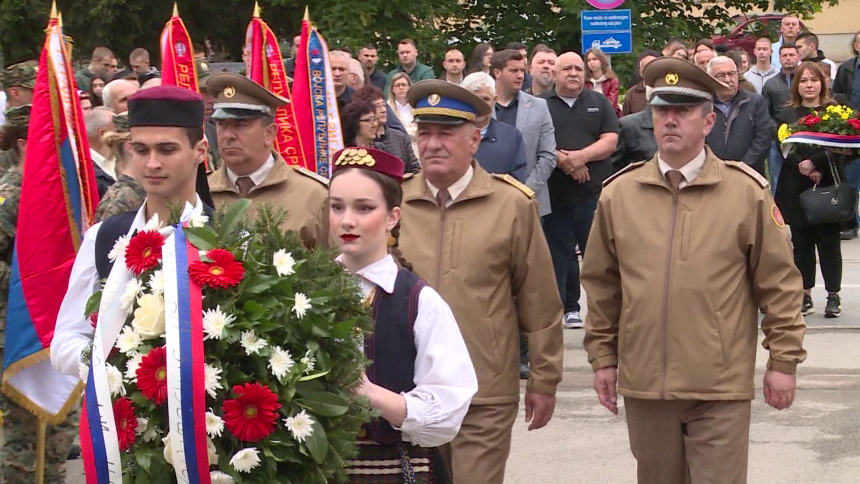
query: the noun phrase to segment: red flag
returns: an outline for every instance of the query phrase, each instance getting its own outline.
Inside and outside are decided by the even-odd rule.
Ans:
[[[280,49],[276,36],[264,21],[260,18],[259,7],[255,6],[255,12],[246,32],[246,49],[250,55],[248,61],[247,77],[266,88],[275,94],[290,100],[291,95]],[[306,160],[302,146],[302,141],[295,120],[295,115],[292,102],[279,108],[274,116],[278,130],[275,142],[275,149],[285,160],[289,164],[311,169]]]
[[[198,93],[196,66],[194,58],[193,44],[185,26],[179,15],[175,4],[173,14],[166,24],[161,36],[162,80],[162,85],[172,85],[186,88]]]

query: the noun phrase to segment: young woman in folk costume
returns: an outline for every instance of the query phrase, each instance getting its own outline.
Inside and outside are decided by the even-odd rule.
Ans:
[[[355,394],[369,396],[371,407],[381,412],[381,416],[365,426],[359,434],[359,456],[346,464],[351,483],[431,483],[443,481],[447,474],[433,448],[450,442],[457,434],[470,402],[478,387],[476,375],[463,339],[450,308],[436,292],[411,271],[411,264],[405,261],[397,248],[401,214],[403,162],[393,155],[374,149],[348,148],[336,154],[330,188],[330,231],[341,252],[337,260],[358,277],[375,322],[373,333],[364,339],[365,354],[372,362]]]

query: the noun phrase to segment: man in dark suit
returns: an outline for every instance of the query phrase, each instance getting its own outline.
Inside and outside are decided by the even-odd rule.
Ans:
[[[481,131],[481,140],[478,150],[474,156],[478,163],[489,173],[502,174],[509,174],[521,182],[525,181],[527,167],[525,147],[522,136],[516,127],[493,119],[490,114],[476,119],[476,125]],[[496,102],[495,81],[487,73],[480,72],[471,74],[464,79],[461,86],[472,92],[487,103],[490,107],[494,107]]]
[[[657,143],[655,138],[651,107],[649,106],[643,111],[625,116],[619,120],[620,130],[618,142],[611,158],[613,173],[616,173],[630,164],[651,159],[657,151]]]

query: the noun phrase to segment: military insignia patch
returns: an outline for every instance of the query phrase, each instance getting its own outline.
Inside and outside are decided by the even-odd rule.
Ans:
[[[236,93],[235,89],[232,85],[228,85],[230,86],[225,87],[223,93],[225,97],[229,99],[234,97]]]
[[[441,97],[437,94],[431,94],[428,98],[428,102],[430,106],[434,106],[438,105],[441,101]]]
[[[1,196],[0,197],[0,206],[1,206],[5,205],[6,201],[6,198]]]
[[[670,72],[666,74],[665,80],[668,85],[672,86],[678,84],[678,83],[680,79],[679,74],[675,72]]]
[[[776,204],[772,205],[771,213],[773,220],[777,226],[781,228],[785,227],[785,222],[783,217],[779,209]]]

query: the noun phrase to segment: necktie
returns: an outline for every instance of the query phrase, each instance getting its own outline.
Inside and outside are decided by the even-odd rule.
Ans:
[[[671,186],[675,192],[680,191],[680,182],[684,179],[683,175],[680,171],[676,170],[670,170],[665,175]]]
[[[236,185],[242,198],[246,198],[255,185],[252,179],[248,176],[239,177],[236,181]]]
[[[450,199],[450,195],[447,189],[442,189],[438,191],[436,196],[436,200],[440,210],[446,210],[448,202]]]

